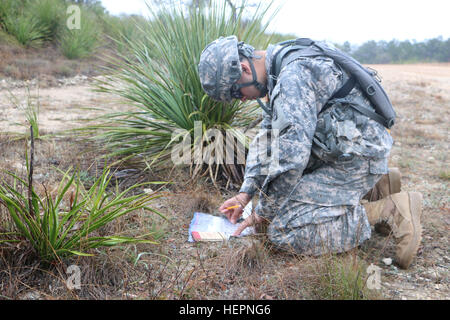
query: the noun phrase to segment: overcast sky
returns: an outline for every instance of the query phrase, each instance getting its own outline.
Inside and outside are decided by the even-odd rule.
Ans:
[[[337,43],[348,41],[353,44],[360,44],[370,40],[415,40],[420,41],[441,36],[445,39],[450,38],[450,0],[307,0],[275,0],[274,7],[281,6],[280,10],[274,21],[270,24],[269,30],[281,33],[289,33],[318,40],[327,40]],[[129,13],[146,15],[146,9],[145,0],[102,0],[103,6],[112,14]]]

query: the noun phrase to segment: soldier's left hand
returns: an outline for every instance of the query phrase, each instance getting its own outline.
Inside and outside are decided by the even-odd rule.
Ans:
[[[262,223],[265,220],[254,212],[249,216],[240,224],[236,230],[232,235],[233,236],[238,236],[248,227],[252,226],[256,224]]]

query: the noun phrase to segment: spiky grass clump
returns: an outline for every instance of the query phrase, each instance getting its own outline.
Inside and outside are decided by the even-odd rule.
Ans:
[[[99,44],[100,36],[102,29],[97,21],[97,17],[86,9],[82,9],[81,14],[82,18],[80,22],[80,29],[73,29],[65,28],[61,35],[60,46],[62,53],[69,59],[77,59],[84,58],[93,54]]]
[[[153,239],[151,234],[144,234],[137,237],[130,237],[119,235],[100,235],[97,231],[120,217],[139,210],[147,210],[162,215],[147,205],[159,195],[147,194],[128,195],[133,191],[145,184],[134,185],[126,190],[113,192],[108,191],[112,177],[109,169],[105,168],[100,176],[88,190],[84,190],[77,174],[65,172],[57,190],[56,196],[46,193],[43,197],[37,194],[32,186],[32,180],[26,181],[11,173],[7,173],[13,180],[13,184],[4,183],[0,184],[0,205],[5,207],[13,222],[14,230],[8,230],[0,233],[0,242],[17,242],[23,239],[29,242],[41,259],[46,262],[51,262],[72,255],[90,255],[89,249],[105,246],[111,246],[134,243],[156,243]]]
[[[15,16],[9,15],[5,17],[4,22],[4,26],[8,33],[12,35],[16,38],[19,43],[27,47],[34,47],[42,45],[42,44],[48,36],[50,32],[46,26],[42,25],[36,17],[32,16],[28,13],[24,13],[23,15]]]
[[[33,13],[33,15],[37,20],[42,27],[49,31],[48,32],[46,40],[48,41],[52,41],[56,39],[61,31],[65,27],[66,7],[63,1],[59,0],[38,0],[30,3],[28,10]]]
[[[0,4],[0,24],[6,32],[16,38],[19,43],[26,47],[36,47],[41,46],[44,42],[54,40],[62,28],[65,11],[64,1],[60,0],[47,0],[25,1],[19,1],[3,0]]]

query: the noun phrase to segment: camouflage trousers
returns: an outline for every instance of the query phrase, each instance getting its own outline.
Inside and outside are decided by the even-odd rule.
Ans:
[[[359,203],[363,196],[369,192],[387,170],[387,159],[373,160],[355,158],[349,161],[330,163],[324,163],[314,170],[295,179],[295,171],[286,172],[285,176],[280,176],[268,186],[266,197],[260,197],[256,212],[270,221],[267,231],[268,238],[277,247],[288,250],[293,250],[297,253],[316,256],[331,252],[336,253],[348,251],[370,238],[371,230],[364,207]],[[296,180],[295,184],[291,183]]]

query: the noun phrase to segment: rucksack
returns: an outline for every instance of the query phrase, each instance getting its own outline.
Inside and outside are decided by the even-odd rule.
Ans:
[[[340,89],[335,92],[322,109],[320,113],[324,111],[332,105],[332,100],[338,98],[342,98],[348,95],[353,88],[358,84],[364,94],[374,106],[375,112],[370,109],[363,106],[350,104],[349,106],[381,124],[388,129],[394,125],[396,115],[392,105],[387,95],[382,87],[375,71],[365,68],[357,61],[349,55],[341,51],[307,38],[300,38],[295,40],[290,40],[279,43],[282,47],[273,58],[269,78],[269,95],[271,93],[276,84],[277,79],[282,67],[287,64],[302,57],[306,57],[325,56],[330,58],[344,70],[348,73],[349,78]]]

